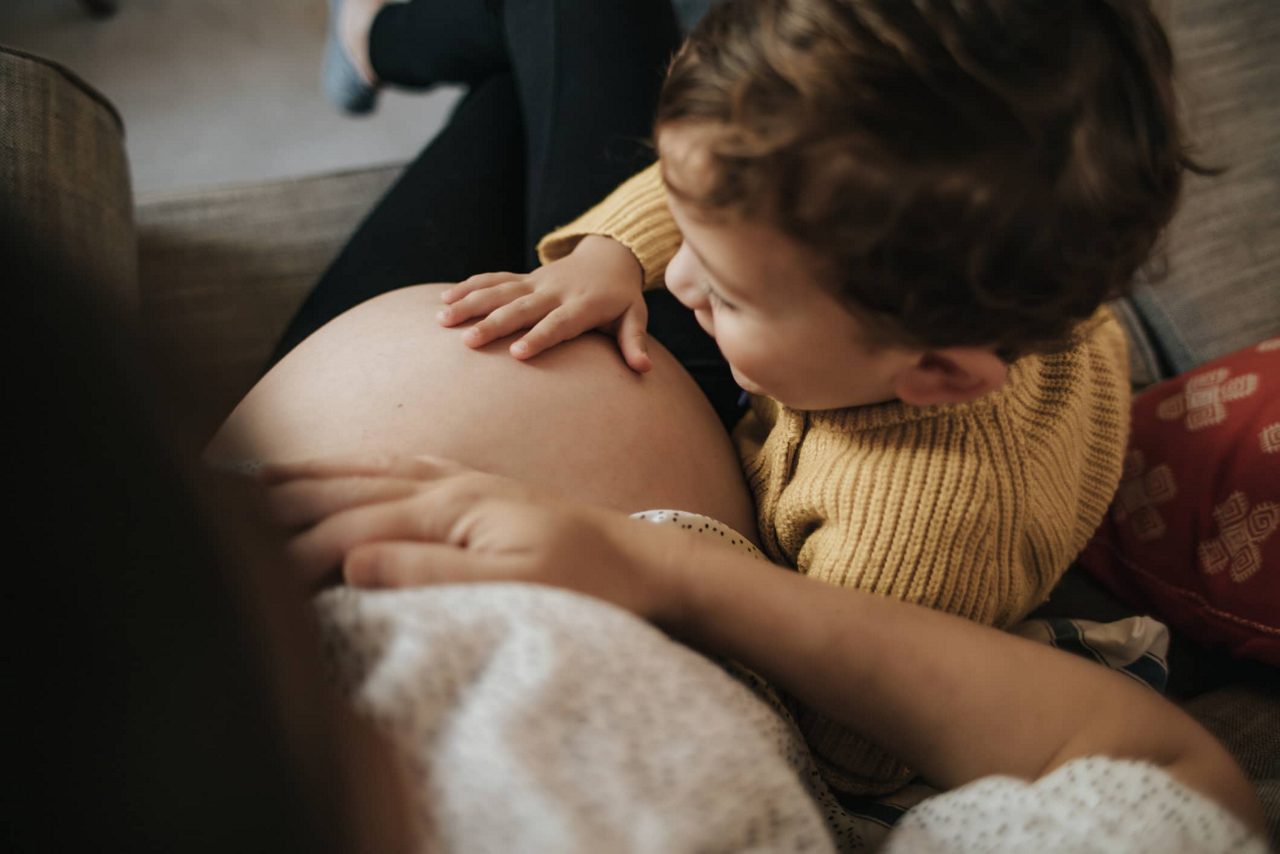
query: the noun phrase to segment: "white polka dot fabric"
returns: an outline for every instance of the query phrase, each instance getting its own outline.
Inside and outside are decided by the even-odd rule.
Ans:
[[[676,525],[691,532],[722,540],[725,545],[734,547],[760,559],[766,559],[764,555],[744,536],[731,527],[712,518],[700,514],[668,509],[644,511],[632,514],[632,518],[657,524]]]
[[[1007,777],[989,777],[928,800],[908,812],[892,832],[884,850],[890,854],[996,854],[1019,852],[1122,852],[1132,854],[1267,854],[1263,840],[1250,835],[1242,823],[1215,803],[1185,787],[1151,764],[1098,757],[1088,757],[1072,761],[1034,783]]]
[[[804,744],[787,723],[720,667],[622,609],[575,593],[535,585],[481,584],[389,591],[329,590],[317,598],[316,607],[336,675],[357,708],[387,735],[405,763],[421,851],[495,852],[555,852],[834,851],[836,846],[811,790]],[[846,850],[870,850],[851,832]]]

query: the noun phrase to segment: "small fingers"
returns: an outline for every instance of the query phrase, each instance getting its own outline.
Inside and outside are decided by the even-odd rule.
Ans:
[[[441,324],[447,326],[456,325],[474,317],[488,315],[496,310],[528,295],[531,291],[531,287],[522,277],[500,282],[470,292],[438,311],[436,317]]]
[[[508,272],[494,272],[474,275],[448,288],[441,293],[441,300],[447,305],[451,304],[476,291],[491,287],[516,278],[520,278],[520,275]]]
[[[648,352],[648,337],[646,332],[647,320],[647,308],[645,302],[641,301],[623,315],[617,333],[617,341],[625,361],[635,372],[642,373],[649,371],[652,367],[652,362]]]
[[[512,344],[510,350],[513,356],[522,360],[528,359],[564,341],[579,336],[591,328],[590,324],[577,318],[571,309],[561,306],[552,311],[535,324],[526,335]]]
[[[521,329],[527,328],[539,322],[559,310],[551,310],[549,299],[531,294],[508,303],[496,310],[467,330],[463,337],[466,344],[471,347],[478,348]]]

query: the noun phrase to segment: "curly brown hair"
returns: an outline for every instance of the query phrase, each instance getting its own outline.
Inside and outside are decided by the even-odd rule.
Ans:
[[[828,261],[828,276],[854,313],[870,318],[883,340],[929,348],[963,345],[991,346],[1005,358],[1063,348],[1076,325],[1131,282],[1174,211],[1185,169],[1201,170],[1190,157],[1178,122],[1171,45],[1146,0],[731,0],[711,9],[673,61],[659,104],[656,129],[689,120],[711,126],[710,177],[692,202],[705,210],[770,224]]]

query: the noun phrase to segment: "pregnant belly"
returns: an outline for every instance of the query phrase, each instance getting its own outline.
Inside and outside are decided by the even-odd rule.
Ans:
[[[205,452],[211,462],[298,460],[358,451],[445,456],[487,471],[522,479],[578,499],[627,511],[667,507],[692,511],[715,517],[754,538],[753,512],[734,450],[713,412],[689,376],[661,346],[651,341],[654,369],[638,376],[625,367],[611,338],[589,334],[521,364],[506,352],[511,338],[473,351],[460,341],[461,329],[441,328],[434,319],[443,285],[420,285],[391,292],[356,307],[317,331],[263,377],[231,414]]]

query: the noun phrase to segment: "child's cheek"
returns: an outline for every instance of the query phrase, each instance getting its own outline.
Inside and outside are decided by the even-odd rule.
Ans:
[[[755,377],[761,366],[757,347],[752,345],[750,337],[745,335],[737,322],[722,315],[716,321],[716,339],[726,360],[741,373]]]

